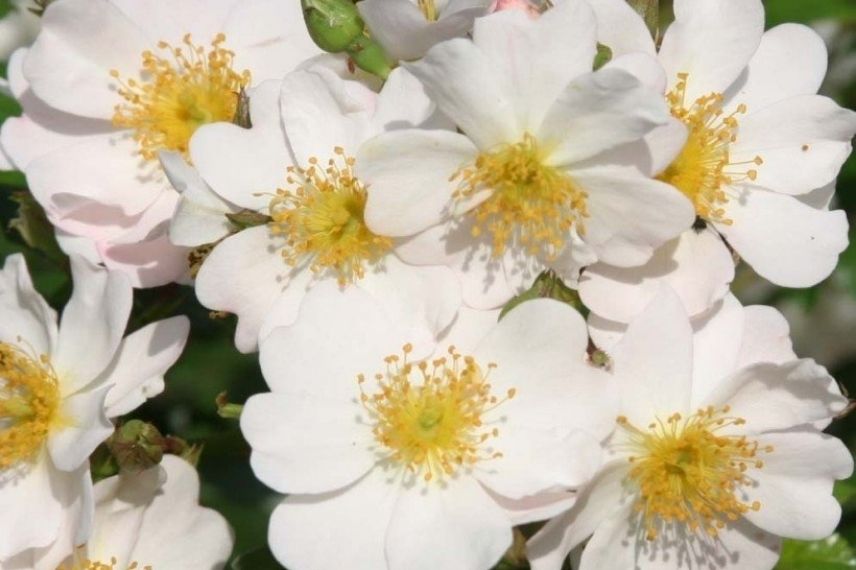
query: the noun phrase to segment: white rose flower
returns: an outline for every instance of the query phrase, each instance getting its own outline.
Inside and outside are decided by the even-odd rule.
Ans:
[[[446,40],[464,36],[472,30],[474,20],[478,17],[486,14],[491,4],[491,0],[362,0],[357,6],[373,38],[378,41],[388,54],[396,60],[413,60],[421,58],[433,46]]]
[[[535,508],[543,493],[550,498],[585,484],[600,464],[601,444],[613,428],[617,397],[607,374],[587,362],[587,333],[581,316],[568,306],[553,300],[529,300],[495,323],[495,314],[463,310],[446,339],[452,346],[433,355],[419,354],[407,341],[407,332],[389,318],[374,298],[355,287],[342,291],[329,283],[320,285],[307,295],[299,319],[293,326],[275,329],[261,344],[261,367],[272,392],[250,397],[241,416],[241,429],[252,447],[251,465],[257,477],[273,489],[288,494],[272,515],[268,540],[277,559],[287,567],[309,570],[345,566],[356,569],[491,568],[512,543],[512,525],[550,516],[560,509]]]
[[[1,567],[5,570],[213,570],[223,568],[232,550],[234,540],[229,525],[218,512],[199,506],[199,477],[194,468],[185,461],[173,455],[165,455],[160,465],[138,474],[117,475],[98,482],[94,487],[95,508],[91,536],[87,543],[79,546],[73,543],[69,534],[49,548],[28,551]]]
[[[738,570],[770,570],[778,559],[782,537],[811,540],[824,538],[834,531],[842,511],[831,493],[834,481],[850,476],[854,460],[842,442],[821,432],[847,404],[834,379],[812,360],[794,357],[784,319],[774,308],[741,306],[732,296],[694,332],[679,297],[666,287],[608,351],[622,400],[616,430],[607,445],[607,462],[571,510],[548,523],[529,543],[528,552],[535,570],[559,569],[568,552],[591,536],[582,554],[579,570],[711,568]]]
[[[186,249],[175,247],[169,241],[165,230],[179,200],[156,163],[158,150],[172,150],[186,154],[189,139],[199,125],[234,119],[241,89],[283,75],[319,51],[307,34],[298,1],[269,0],[138,0],[130,3],[111,0],[58,0],[51,3],[42,20],[43,28],[31,49],[16,51],[9,68],[11,88],[24,109],[24,117],[6,120],[0,136],[3,151],[17,168],[25,172],[32,192],[61,233],[60,241],[65,250],[92,255],[110,268],[126,272],[135,286],[155,286],[181,279],[187,270]],[[87,246],[73,238],[94,242]]]
[[[379,94],[359,82],[342,78],[324,65],[290,73],[284,81],[268,82],[253,90],[250,99],[252,129],[222,123],[201,127],[190,143],[190,155],[196,170],[188,169],[175,155],[162,157],[170,176],[183,195],[171,229],[172,241],[190,247],[219,241],[201,265],[196,282],[196,294],[205,307],[237,314],[236,346],[244,353],[256,350],[259,336],[277,324],[293,323],[305,293],[319,282],[331,280],[343,287],[356,286],[375,294],[394,317],[412,328],[414,344],[430,343],[453,319],[460,304],[460,287],[453,273],[445,267],[419,267],[402,262],[393,251],[394,240],[371,233],[362,220],[367,188],[354,173],[354,157],[364,140],[387,130],[418,125],[432,117],[434,108],[415,79],[404,70],[394,71]],[[261,216],[260,224],[238,231],[224,215],[243,212]]]
[[[856,132],[856,114],[817,94],[827,70],[827,51],[821,38],[810,27],[786,23],[764,32],[764,10],[760,0],[676,0],[675,21],[666,31],[658,52],[640,17],[621,0],[588,0],[598,15],[599,39],[639,75],[643,71],[633,63],[657,56],[667,81],[654,80],[648,83],[664,93],[676,123],[652,133],[646,140],[655,155],[677,151],[677,158],[651,173],[674,186],[693,201],[700,223],[659,250],[645,267],[632,271],[602,262],[587,269],[580,283],[580,292],[587,306],[602,317],[626,323],[643,310],[664,281],[679,293],[690,315],[700,314],[725,295],[735,274],[729,246],[761,276],[782,287],[810,287],[830,275],[847,244],[848,225],[845,213],[828,209],[836,176],[851,150],[851,140]]]
[[[58,326],[56,314],[34,289],[21,255],[9,256],[0,275],[0,457],[0,551],[0,562],[28,548],[49,546],[57,537],[63,520],[72,517],[76,536],[81,542],[88,536],[92,505],[92,493],[88,459],[93,450],[114,431],[110,419],[125,414],[164,389],[163,374],[179,358],[190,328],[186,317],[177,317],[153,323],[122,339],[132,304],[132,288],[125,275],[100,269],[81,258],[71,257],[74,291]]]
[[[367,225],[378,234],[411,238],[397,249],[404,260],[421,264],[444,264],[453,268],[462,280],[465,302],[475,308],[497,308],[526,286],[538,272],[548,266],[570,281],[575,280],[580,267],[601,259],[624,267],[645,264],[655,249],[690,225],[694,216],[690,202],[666,184],[651,179],[617,158],[602,159],[604,151],[626,147],[670,119],[663,101],[630,74],[612,65],[591,74],[596,51],[596,25],[593,11],[582,0],[566,0],[534,20],[521,10],[507,10],[476,20],[472,40],[454,39],[435,46],[420,62],[404,65],[424,83],[429,94],[464,134],[437,130],[407,130],[384,134],[365,144],[357,157],[357,173],[368,184]]]

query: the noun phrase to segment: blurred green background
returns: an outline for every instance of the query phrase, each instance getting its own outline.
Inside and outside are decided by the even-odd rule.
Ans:
[[[196,301],[189,287],[171,286],[136,293],[132,329],[172,314],[188,314],[193,323],[190,341],[183,357],[169,374],[166,393],[144,405],[132,416],[153,422],[161,431],[204,444],[199,467],[203,483],[203,503],[222,512],[236,530],[236,555],[260,550],[266,543],[267,517],[279,498],[254,479],[248,463],[249,451],[234,420],[221,419],[216,412],[215,397],[226,390],[232,402],[243,402],[249,395],[266,389],[254,355],[240,355],[232,346],[234,318],[214,319]],[[736,293],[747,304],[761,303],[777,305],[790,320],[798,354],[815,358],[827,366],[846,389],[856,393],[856,232],[851,230],[851,246],[843,255],[837,272],[817,287],[803,291],[773,288],[744,269],[735,282]],[[824,36],[830,51],[830,70],[823,92],[849,108],[856,108],[856,0],[767,0],[768,27],[788,21],[810,24]],[[13,220],[19,216],[19,202],[27,184],[20,173],[0,172],[0,260],[15,252],[24,252],[38,288],[56,308],[62,307],[71,291],[64,257],[47,245],[39,249],[27,246]],[[849,544],[856,544],[856,481],[839,483],[836,491],[846,510],[838,538],[814,544],[788,544],[779,570],[836,570],[856,567],[856,558]],[[839,179],[837,205],[848,212],[852,225],[856,218],[856,159],[850,158]],[[837,422],[830,430],[856,450],[856,415]],[[20,111],[14,101],[0,95],[0,121]],[[238,566],[258,570],[270,567],[261,554],[254,554]],[[0,18],[13,9],[9,0],[0,0]],[[670,9],[665,6],[661,16],[667,23]],[[0,63],[0,74],[5,74],[5,66]]]

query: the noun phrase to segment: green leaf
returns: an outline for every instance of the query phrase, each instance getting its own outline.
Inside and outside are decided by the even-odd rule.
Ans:
[[[279,564],[273,556],[270,550],[266,547],[246,553],[237,557],[233,562],[231,566],[232,570],[282,570],[284,567]]]
[[[653,38],[657,37],[659,32],[660,14],[660,0],[628,0],[628,2],[633,8],[644,20]]]
[[[801,0],[797,1],[791,0],[768,0],[765,4],[768,27],[787,22],[794,22],[809,23],[821,19],[834,19],[842,23],[851,23],[856,22],[856,4],[851,0],[827,0],[813,1]]]
[[[6,17],[13,9],[14,11],[14,6],[10,0],[0,0],[0,19]]]
[[[598,43],[597,46],[597,52],[595,56],[593,68],[594,70],[598,70],[608,63],[612,59],[613,55],[612,49],[605,45]]]
[[[581,301],[577,292],[569,287],[553,272],[549,270],[541,273],[535,280],[531,288],[515,297],[510,300],[503,308],[499,317],[500,320],[509,312],[521,304],[527,301],[540,298],[545,298],[554,299],[570,305],[585,315],[587,311]]]
[[[9,227],[17,231],[27,245],[44,253],[51,259],[59,261],[65,259],[65,255],[61,250],[56,240],[53,226],[48,220],[43,210],[30,193],[22,191],[13,193],[12,198],[18,205],[18,216],[10,221]]]
[[[856,568],[856,554],[844,538],[837,534],[824,540],[808,542],[789,540],[784,541],[782,555],[775,570],[844,570]]]

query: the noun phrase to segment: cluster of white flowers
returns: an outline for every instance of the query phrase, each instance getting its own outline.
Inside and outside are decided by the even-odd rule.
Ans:
[[[135,288],[191,283],[205,308],[237,315],[236,349],[258,355],[270,392],[251,396],[239,419],[256,477],[285,496],[271,515],[268,541],[275,558],[289,569],[488,570],[513,546],[515,526],[547,520],[525,545],[532,569],[560,570],[571,552],[577,570],[771,570],[785,538],[815,540],[832,534],[842,514],[831,487],[854,470],[851,453],[824,430],[849,404],[825,368],[793,353],[785,318],[768,306],[743,307],[729,289],[740,261],[777,286],[808,287],[830,275],[847,243],[847,216],[830,208],[836,177],[852,146],[856,115],[817,93],[826,72],[826,46],[809,27],[787,24],[765,31],[762,0],[674,0],[675,20],[655,42],[643,18],[623,0],[359,0],[55,0],[46,8],[35,43],[13,53],[8,83],[24,114],[6,121],[0,133],[0,168],[21,170],[71,261],[75,290],[60,320],[33,287],[21,256],[9,256],[0,275],[0,570],[207,570],[225,565],[234,541],[223,517],[198,505],[199,479],[186,461],[168,455],[158,467],[92,482],[88,458],[114,431],[114,420],[164,390],[163,374],[179,357],[190,329],[187,319],[175,316],[124,336]],[[557,298],[518,299],[540,276],[581,299],[576,308]]]

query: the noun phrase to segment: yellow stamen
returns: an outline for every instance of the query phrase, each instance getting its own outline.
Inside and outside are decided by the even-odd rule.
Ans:
[[[728,416],[730,410],[727,406],[720,409],[711,406],[700,410],[686,419],[676,412],[665,421],[658,419],[643,430],[634,426],[624,417],[618,417],[618,423],[630,437],[627,445],[635,454],[629,458],[631,465],[629,480],[639,493],[634,507],[644,520],[646,539],[655,540],[663,528],[676,523],[685,525],[691,532],[715,537],[721,529],[751,510],[758,511],[761,507],[759,502],[747,503],[738,498],[742,487],[752,485],[748,470],[763,468],[763,463],[758,457],[760,452],[771,453],[772,447],[761,448],[758,443],[739,435],[719,435],[721,430],[744,425],[746,420]]]
[[[77,550],[74,555],[74,559],[70,566],[63,564],[56,568],[59,570],[120,570],[118,566],[118,561],[115,557],[111,557],[110,561],[106,563],[88,559],[80,554],[81,550]],[[138,562],[134,561],[128,564],[125,568],[127,570],[153,570],[153,567],[149,565],[141,566]]]
[[[432,22],[437,20],[439,16],[438,11],[435,4],[435,0],[418,0],[418,5],[424,16],[428,21]]]
[[[688,129],[688,138],[680,154],[658,178],[676,187],[693,202],[697,215],[705,220],[730,225],[733,221],[726,218],[724,206],[729,200],[727,189],[735,182],[757,178],[757,170],[745,167],[750,164],[758,166],[764,163],[760,155],[747,162],[731,162],[730,145],[737,140],[739,129],[738,116],[747,113],[747,106],[740,104],[733,113],[726,115],[723,109],[723,95],[718,93],[712,93],[698,98],[688,106],[686,99],[686,92],[689,74],[680,73],[675,88],[666,95],[673,116],[683,122]]]
[[[61,400],[57,378],[46,357],[33,358],[14,345],[0,342],[0,470],[8,469],[20,463],[34,460],[43,446],[51,429],[62,423],[60,411]]]
[[[338,146],[334,150],[335,158],[328,161],[326,168],[321,168],[317,159],[309,159],[309,168],[289,167],[287,181],[293,190],[279,189],[271,202],[269,227],[272,235],[286,237],[286,243],[281,253],[286,263],[293,267],[306,262],[313,272],[332,271],[343,286],[365,276],[366,266],[380,260],[392,247],[391,239],[373,234],[365,224],[364,213],[367,196],[365,187],[354,175],[354,159],[345,155],[344,150]]]
[[[113,122],[115,126],[134,130],[134,138],[140,146],[140,154],[147,160],[155,159],[159,150],[173,150],[187,155],[189,140],[197,128],[205,124],[220,121],[230,121],[234,118],[238,104],[240,90],[250,84],[250,72],[238,73],[232,69],[234,54],[223,47],[225,36],[219,33],[211,43],[211,48],[207,53],[204,47],[195,45],[188,33],[183,39],[183,47],[174,47],[163,41],[158,43],[158,49],[169,52],[171,59],[159,56],[150,51],[142,53],[142,82],[134,79],[120,80],[118,71],[112,69],[111,76],[120,82],[119,94],[126,102],[115,107]]]
[[[452,197],[458,202],[468,201],[485,191],[491,192],[490,197],[469,212],[475,222],[472,231],[474,238],[487,232],[491,235],[494,256],[501,256],[510,245],[520,245],[533,255],[540,255],[548,259],[555,259],[564,247],[571,229],[575,224],[580,235],[584,233],[583,218],[588,216],[586,200],[588,195],[572,181],[567,174],[545,163],[545,154],[533,136],[526,134],[521,142],[502,146],[493,151],[481,153],[472,164],[457,171],[452,177],[452,181],[459,180],[459,185]]]
[[[373,431],[376,440],[391,453],[390,458],[426,481],[437,479],[452,475],[460,468],[468,468],[480,461],[501,457],[503,455],[489,447],[488,440],[498,437],[499,430],[485,425],[483,416],[516,395],[514,389],[509,390],[503,398],[494,397],[488,380],[489,371],[496,366],[488,363],[485,371],[472,357],[460,355],[454,347],[449,347],[448,356],[428,362],[410,363],[407,358],[413,347],[408,344],[403,347],[403,357],[393,355],[386,358],[387,372],[375,376],[379,392],[369,395],[364,392],[365,375],[358,375],[361,393],[361,401],[374,422]]]

